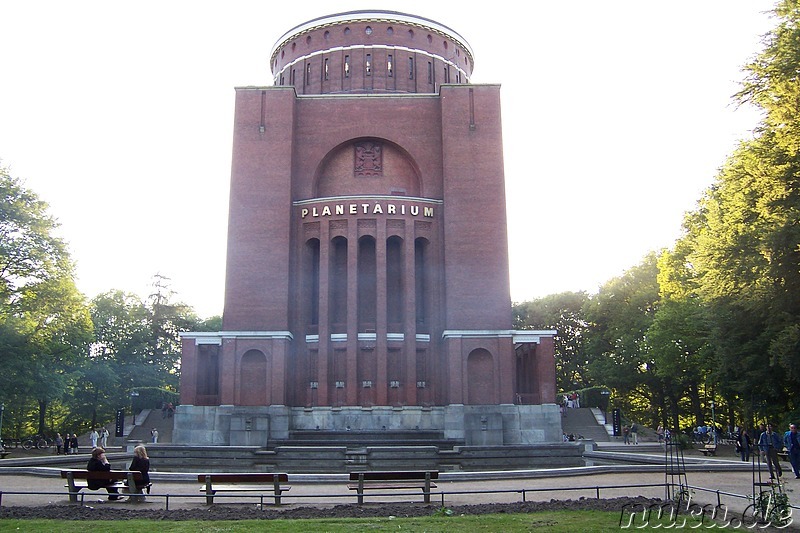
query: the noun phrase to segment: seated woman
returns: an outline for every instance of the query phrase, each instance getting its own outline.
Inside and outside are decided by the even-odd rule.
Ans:
[[[142,479],[136,483],[137,487],[137,493],[141,494],[143,488],[146,488],[149,494],[149,487],[150,481],[149,474],[150,462],[147,454],[146,449],[143,445],[139,445],[134,448],[134,456],[129,468],[132,471],[138,471],[142,473]]]
[[[101,447],[96,447],[92,452],[91,457],[87,464],[87,471],[111,471],[111,466],[105,455],[105,450]],[[109,500],[119,500],[124,499],[118,493],[118,488],[109,486],[114,484],[114,480],[99,480],[89,479],[87,483],[89,489],[94,490],[105,488],[109,494]]]

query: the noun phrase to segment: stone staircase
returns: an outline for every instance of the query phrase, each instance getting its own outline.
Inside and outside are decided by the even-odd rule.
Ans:
[[[136,425],[132,427],[128,433],[127,441],[139,441],[146,444],[152,442],[151,431],[154,427],[158,429],[159,436],[158,443],[171,443],[174,423],[174,417],[163,418],[161,410],[153,409],[145,409],[135,416]]]
[[[610,442],[608,430],[602,417],[602,413],[598,410],[589,408],[579,408],[577,409],[565,409],[565,414],[561,417],[562,425],[562,430],[568,435],[573,434],[577,438],[581,435],[584,439],[588,439],[598,442]]]

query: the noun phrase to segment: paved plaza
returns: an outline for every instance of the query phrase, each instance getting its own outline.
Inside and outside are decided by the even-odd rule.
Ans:
[[[581,475],[567,475],[562,470],[547,477],[541,471],[531,472],[535,477],[528,477],[525,471],[482,473],[443,473],[432,493],[431,505],[451,506],[490,503],[511,503],[525,501],[543,501],[601,497],[606,498],[641,496],[656,498],[665,498],[664,471],[637,472],[633,471],[592,473],[590,469],[584,469]],[[0,471],[1,506],[71,505],[58,469],[39,468],[26,469],[36,474],[27,474],[3,467]],[[153,490],[145,503],[108,502],[104,491],[83,491],[84,505],[103,505],[132,509],[162,509],[201,508],[206,505],[198,483],[185,474],[153,473]],[[723,471],[687,472],[687,478],[693,501],[703,504],[716,504],[718,500],[733,512],[742,513],[750,501],[729,495],[752,495],[752,473],[748,471]],[[347,489],[347,475],[290,475],[291,492],[284,493],[281,507],[308,506],[322,507],[356,503],[356,493]],[[259,504],[259,496],[233,494],[215,496],[217,504],[230,505]],[[366,495],[366,505],[378,504],[382,501],[396,501],[422,502],[421,494],[399,494],[390,496]],[[791,505],[800,507],[800,480],[787,475],[782,485]],[[263,503],[272,505],[272,500],[266,492]],[[632,485],[652,485],[663,486],[637,487]],[[16,492],[30,492],[36,494],[16,494]],[[719,466],[724,467],[726,461],[719,461]]]

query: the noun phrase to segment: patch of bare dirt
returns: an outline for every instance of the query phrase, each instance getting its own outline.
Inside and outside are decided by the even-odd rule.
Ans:
[[[442,511],[440,506],[429,504],[424,505],[408,503],[392,504],[383,503],[372,505],[341,505],[323,508],[304,506],[282,508],[266,507],[262,510],[253,505],[214,505],[206,508],[166,510],[152,510],[111,508],[100,505],[93,506],[59,505],[36,507],[0,507],[0,519],[31,519],[35,518],[67,520],[127,520],[136,519],[159,520],[228,520],[342,518],[409,517],[430,516]],[[662,501],[638,497],[634,498],[555,500],[547,502],[524,502],[504,504],[484,504],[448,507],[448,511],[455,515],[473,515],[507,513],[530,513],[548,510],[586,510],[621,511],[625,505],[640,504],[647,506]]]

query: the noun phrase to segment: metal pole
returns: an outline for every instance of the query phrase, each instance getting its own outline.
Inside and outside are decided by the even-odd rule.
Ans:
[[[711,400],[712,418],[712,426],[713,436],[714,442],[713,443],[716,447],[717,443],[717,430],[715,420],[715,405],[713,400]]]
[[[0,450],[3,450],[2,435],[2,426],[4,410],[4,404],[0,404]]]

